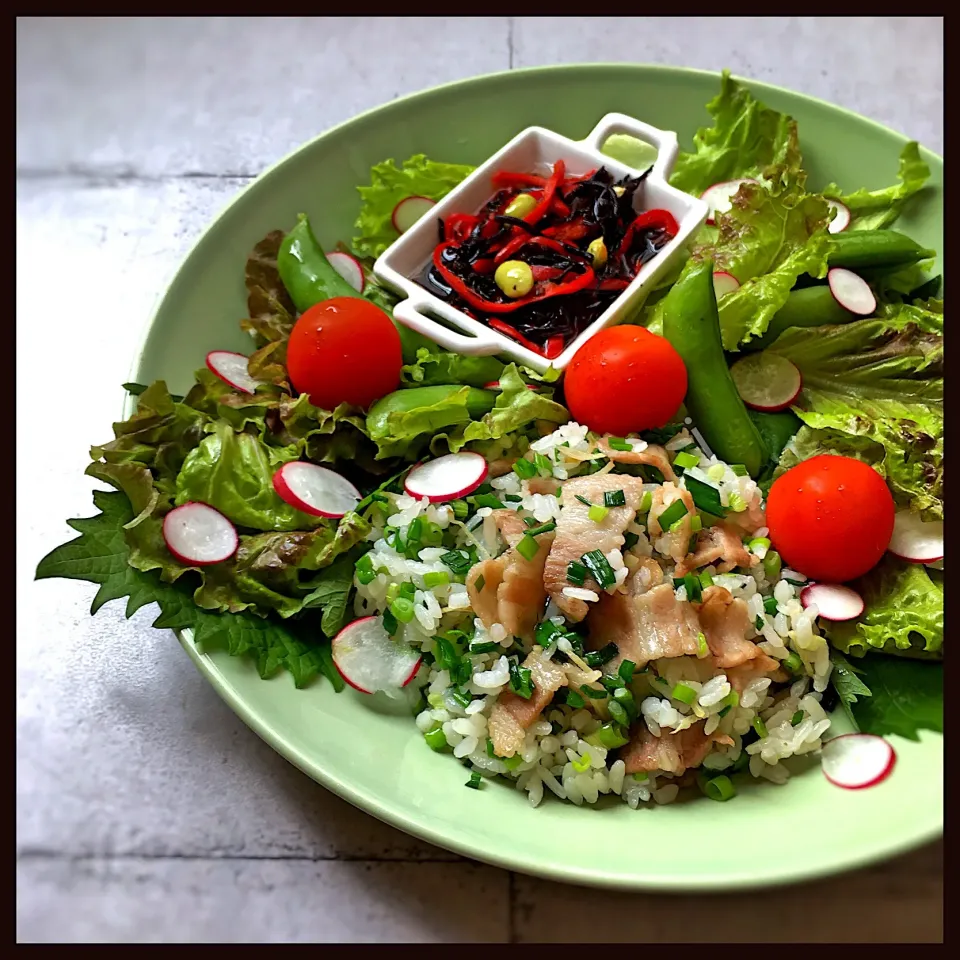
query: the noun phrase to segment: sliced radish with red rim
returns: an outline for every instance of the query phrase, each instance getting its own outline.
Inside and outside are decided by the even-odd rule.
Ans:
[[[828,271],[828,283],[831,293],[839,304],[852,313],[859,316],[868,316],[875,312],[877,306],[875,297],[867,282],[851,271],[845,268],[833,268]]]
[[[355,508],[362,498],[354,485],[333,470],[311,463],[295,461],[283,465],[273,476],[273,486],[279,497],[293,507],[311,515],[329,518],[339,518]]]
[[[331,648],[333,661],[346,682],[362,693],[391,692],[399,690],[411,682],[418,672],[422,659],[422,655],[403,642],[392,639],[384,628],[380,617],[371,616],[354,621],[342,629],[333,640]]]
[[[491,390],[498,390],[502,389],[501,385],[499,380],[494,380],[484,384],[483,388]],[[526,384],[527,388],[531,390],[535,390],[538,388],[533,384]]]
[[[741,285],[737,279],[731,274],[725,271],[713,272],[713,285],[717,301],[727,294],[732,293],[739,289]]]
[[[760,182],[752,178],[742,178],[729,181],[721,182],[712,185],[703,192],[701,198],[708,206],[707,224],[714,224],[716,214],[727,212],[732,206],[732,199],[744,183],[755,184]]]
[[[803,607],[816,606],[819,617],[835,622],[840,622],[854,619],[863,613],[864,603],[859,593],[849,587],[836,584],[815,583],[801,589],[800,597]]]
[[[896,513],[893,532],[888,550],[895,555],[909,562],[929,564],[942,560],[944,553],[944,522],[939,520],[924,522],[919,513],[909,510],[901,510]]]
[[[170,552],[181,562],[196,566],[215,564],[229,559],[235,552],[238,546],[238,535],[233,523],[220,512],[206,504],[195,502],[189,502],[173,509],[165,516],[162,527],[163,537]]]
[[[892,746],[881,737],[869,734],[856,733],[838,736],[823,744],[821,755],[821,764],[824,775],[832,784],[848,789],[861,789],[878,784],[889,776],[895,765],[896,755]]]
[[[358,292],[362,292],[365,285],[365,280],[363,268],[359,261],[350,254],[338,251],[327,254],[327,259],[340,276],[344,279]]]
[[[784,356],[767,351],[748,355],[733,364],[729,370],[739,394],[747,406],[759,411],[774,412],[786,409],[795,401],[802,389],[802,377],[798,368]]]
[[[479,487],[486,478],[488,470],[486,459],[474,452],[461,452],[454,454],[450,454],[420,464],[412,469],[406,478],[404,486],[406,494],[419,499],[425,497],[432,502],[442,502],[457,499],[467,495]]]
[[[244,393],[254,393],[260,382],[249,375],[247,366],[248,358],[244,355],[234,352],[218,350],[209,352],[206,357],[206,366],[218,377],[232,387]]]
[[[410,229],[415,223],[435,206],[435,201],[422,196],[412,196],[400,201],[395,207],[392,213],[392,224],[398,232],[403,233]]]
[[[835,234],[845,231],[850,224],[852,217],[851,212],[846,205],[838,201],[831,199],[827,199],[827,204],[833,210],[837,212],[828,225],[828,233]]]

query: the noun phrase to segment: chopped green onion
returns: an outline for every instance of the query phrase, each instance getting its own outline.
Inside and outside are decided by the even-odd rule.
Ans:
[[[471,654],[483,654],[496,651],[500,649],[500,644],[492,641],[476,643],[471,641],[468,648],[468,652]]]
[[[474,588],[475,586],[477,590],[477,593],[481,593],[483,589],[487,584],[486,577],[481,573],[479,577],[473,581]]]
[[[355,576],[359,583],[365,585],[373,581],[377,575],[369,554],[364,554],[357,562],[355,566]]]
[[[785,668],[794,674],[799,674],[804,672],[803,662],[797,652],[791,651],[789,655],[782,663]]]
[[[440,709],[444,709],[445,705],[444,698],[441,693],[432,693],[427,696],[427,702],[431,708],[438,710]]]
[[[508,493],[503,495],[503,499],[507,502],[518,503],[522,502],[523,497],[517,494]]]
[[[778,602],[775,597],[767,597],[763,603],[764,612],[771,615],[776,615],[778,608]]]
[[[488,494],[479,494],[475,495],[471,498],[477,507],[489,507],[495,509],[500,509],[504,508],[503,502],[494,494],[486,493]]]
[[[618,675],[605,675],[600,678],[599,682],[609,691],[614,693],[619,689],[625,689],[623,681]]]
[[[726,470],[723,464],[715,464],[710,466],[706,472],[708,477],[712,480],[719,482],[723,481]]]
[[[619,649],[615,643],[609,643],[598,651],[592,651],[586,654],[583,658],[586,664],[592,669],[598,669],[618,655]]]
[[[472,560],[461,551],[457,550],[453,550],[444,554],[440,557],[440,561],[449,568],[451,569],[454,574],[459,576],[467,573],[472,565]]]
[[[562,632],[558,626],[550,620],[546,620],[537,624],[535,631],[535,642],[545,649],[555,642],[562,636]]]
[[[691,687],[682,682],[675,685],[670,695],[672,699],[675,699],[688,705],[692,704],[696,697],[696,691]]]
[[[687,452],[682,451],[676,454],[674,461],[674,466],[685,469],[696,467],[699,463],[699,457]]]
[[[566,577],[567,581],[577,586],[583,586],[587,576],[587,568],[582,564],[576,561],[572,561],[568,564]]]
[[[643,493],[638,509],[638,515],[643,515],[648,513],[652,505],[652,492],[648,490]]]
[[[608,750],[611,750],[624,745],[628,742],[628,739],[623,733],[614,723],[606,723],[600,727],[597,731],[588,738],[588,742],[597,741],[597,745],[601,746]]]
[[[604,506],[608,507],[613,507],[622,506],[626,504],[625,494],[623,489],[617,489],[619,490],[607,491],[604,494]]]
[[[581,773],[588,771],[591,766],[591,757],[589,754],[582,756],[576,760],[572,761],[573,768],[576,772]]]
[[[484,494],[491,493],[493,490],[492,484],[489,482],[483,482],[474,492],[477,494]]]
[[[391,610],[389,608],[384,610],[381,616],[382,624],[388,635],[393,636],[396,634],[399,625],[397,619]]]
[[[648,772],[641,771],[632,774],[633,779],[638,782],[643,782],[649,779]]]
[[[679,523],[689,512],[683,501],[678,499],[672,503],[661,513],[657,519],[662,529],[667,530],[672,528],[675,523]]]
[[[523,757],[515,753],[512,757],[500,758],[509,772],[515,769],[523,762]]]
[[[627,684],[631,683],[636,666],[635,662],[628,659],[624,659],[619,666],[618,671],[619,677]]]
[[[624,550],[628,551],[634,547],[639,542],[639,535],[631,532],[626,532],[624,535]]]
[[[438,635],[434,639],[436,664],[441,669],[451,669],[457,664],[459,657],[450,640]]]
[[[574,708],[581,708],[585,706],[585,701],[576,691],[568,690],[566,697],[566,704]]]
[[[701,571],[699,575],[701,586],[704,590],[713,585],[714,581],[712,575],[707,571]]]
[[[576,633],[571,631],[563,634],[566,640],[570,643],[574,653],[579,657],[583,657],[584,654],[582,638]]]
[[[529,529],[538,525],[538,521],[533,517],[524,517],[523,520],[524,523]]]
[[[751,539],[747,545],[750,551],[755,552],[759,549],[769,549],[771,545],[771,541],[765,537],[758,537],[758,538]]]
[[[509,671],[509,685],[512,691],[524,699],[528,699],[532,696],[533,690],[533,683],[531,677],[531,670],[520,666],[515,660],[511,660]]]
[[[758,615],[755,619],[755,623],[754,625],[757,633],[761,633],[765,624],[763,617]]]
[[[552,476],[553,470],[553,464],[547,457],[540,453],[535,453],[533,462],[536,469],[540,474],[546,477]]]
[[[703,527],[703,523],[702,518],[698,515],[694,515],[691,522],[691,530],[695,533],[700,531]]]
[[[415,597],[416,591],[415,585],[411,581],[407,581],[400,584],[398,596],[412,601]]]
[[[743,497],[737,492],[732,492],[729,497],[729,509],[734,512],[741,512],[745,510],[747,506],[747,504]]]
[[[608,709],[611,716],[616,722],[625,727],[629,726],[630,720],[624,707],[621,703],[615,700],[611,700],[608,705]]]
[[[709,648],[704,633],[700,632],[698,635],[698,650],[697,654],[698,658],[706,657],[709,653]]]
[[[465,709],[472,701],[472,697],[466,692],[454,687],[455,688],[451,688],[451,697]]]
[[[478,771],[473,771],[465,785],[469,788],[479,790],[481,785],[482,777]]]
[[[524,458],[519,458],[513,465],[513,469],[517,476],[523,479],[530,479],[537,475],[537,467],[532,461]]]
[[[426,589],[431,589],[438,586],[449,584],[450,580],[449,574],[445,571],[427,572],[423,577],[424,584]]]
[[[532,561],[539,551],[539,544],[529,532],[520,539],[515,548],[520,555],[529,561]]]
[[[607,515],[609,511],[606,507],[598,505],[591,505],[588,511],[588,518],[595,523],[601,523]]]
[[[469,511],[469,504],[464,500],[458,499],[453,501],[449,505],[453,511],[455,519],[462,521],[467,518]]]
[[[633,450],[633,446],[623,438],[615,437],[609,437],[607,441],[608,445],[611,449],[623,452],[630,452]]]
[[[636,716],[636,703],[632,692],[626,686],[621,686],[613,691],[614,700],[624,707],[628,714],[632,716]]]
[[[439,751],[443,749],[447,746],[447,740],[441,726],[424,734],[424,738],[428,746],[435,751]]]
[[[727,509],[722,506],[719,490],[711,485],[689,476],[684,476],[684,484],[690,494],[697,509],[714,516],[721,517],[726,515]],[[663,526],[663,520],[660,525]]]
[[[702,598],[702,587],[698,576],[691,573],[683,577],[683,584],[686,588],[687,596],[687,600],[691,602],[700,602]]]
[[[763,566],[766,577],[770,580],[776,579],[780,572],[782,563],[779,553],[775,551],[769,551],[763,559]]]
[[[731,690],[729,694],[724,699],[724,703],[732,707],[738,706],[740,701],[739,694],[736,690]]]
[[[747,476],[748,472],[746,466],[742,464],[733,464],[729,465],[731,470],[735,475],[740,476]]]
[[[556,521],[548,521],[537,526],[532,527],[526,531],[526,536],[535,537],[545,533],[551,532],[556,529]]]
[[[395,582],[388,584],[385,596],[386,601],[389,606],[400,594],[400,585]]]
[[[493,742],[489,737],[486,740],[486,752],[487,756],[493,758],[495,754]]]
[[[596,690],[585,684],[579,687],[582,694],[592,699],[604,699],[608,696],[605,690]]]
[[[731,709],[731,705],[727,704],[719,711],[718,715],[721,719],[726,716],[727,712],[728,714]]]
[[[746,750],[742,750],[740,754],[734,762],[733,766],[729,768],[732,773],[736,773],[745,769],[749,765],[750,757]]]
[[[807,580],[799,580],[784,576],[783,578],[785,582],[793,586],[798,587],[802,587],[807,584]]]
[[[592,507],[593,505],[591,501],[579,494],[575,494],[575,499],[588,507]]]
[[[584,554],[579,561],[585,566],[595,581],[603,588],[610,587],[616,583],[616,577],[612,568],[601,550],[595,550]]]
[[[802,710],[797,710],[791,719],[791,725],[796,726],[802,722],[804,714]]]
[[[707,780],[704,786],[704,792],[707,797],[718,802],[724,802],[735,796],[736,792],[735,786],[729,778],[725,775],[721,775]]]
[[[755,716],[752,721],[752,725],[758,736],[762,739],[768,737],[768,731],[761,717]]]

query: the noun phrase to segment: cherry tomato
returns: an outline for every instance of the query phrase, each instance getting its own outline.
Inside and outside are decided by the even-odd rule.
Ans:
[[[567,404],[574,419],[598,432],[620,435],[664,426],[677,412],[687,391],[687,372],[681,357],[668,340],[636,325],[619,325],[602,330],[577,351],[566,372],[564,389]]]
[[[893,531],[895,508],[892,496],[884,480],[867,464],[852,458],[833,455],[820,455],[805,461],[787,471],[774,482],[767,499],[766,516],[770,539],[788,566],[815,580],[839,583],[861,576],[877,564],[888,547]]]
[[[287,366],[293,386],[301,393],[306,393],[315,406],[329,410],[344,402],[366,408],[376,400],[396,389],[399,383],[402,361],[400,336],[389,317],[375,305],[360,297],[334,297],[304,311],[294,326],[287,347]]]

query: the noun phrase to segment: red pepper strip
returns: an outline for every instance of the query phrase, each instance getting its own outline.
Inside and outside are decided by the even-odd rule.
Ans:
[[[556,279],[561,276],[566,272],[563,268],[535,265],[531,265],[531,269],[532,275],[535,282],[542,282]]]
[[[537,223],[546,213],[550,207],[556,192],[557,188],[563,179],[565,170],[565,164],[563,160],[558,160],[554,165],[553,172],[544,187],[543,195],[535,208],[522,219],[532,225]]]
[[[557,357],[563,352],[564,346],[564,338],[560,335],[556,335],[547,339],[543,352],[544,356],[548,359],[553,359]]]
[[[483,258],[475,261],[472,265],[473,272],[483,275],[488,274],[494,271],[496,265],[494,260],[491,258]]]
[[[575,256],[583,260],[587,259],[583,254],[576,250],[565,246],[559,241],[547,236],[532,236],[522,231],[520,235],[509,241],[495,256],[495,263],[499,264],[503,262],[523,247],[529,245],[544,247],[555,251],[568,257]]]
[[[678,233],[679,229],[678,223],[670,212],[664,209],[653,209],[641,213],[630,225],[616,252],[616,256],[621,256],[628,252],[632,243],[636,231],[652,227],[662,229],[672,237]]]
[[[442,261],[442,253],[451,244],[443,243],[434,248],[433,262],[438,271],[454,291],[459,295],[471,306],[486,313],[505,313],[512,312],[524,306],[558,295],[575,293],[592,285],[595,279],[594,270],[588,266],[583,273],[564,283],[549,285],[546,290],[536,294],[531,294],[507,303],[499,303],[486,300],[476,294],[465,284],[463,280],[450,270]],[[545,238],[532,238],[539,241]]]
[[[557,195],[555,195],[551,204],[550,212],[562,217],[566,217],[569,216],[571,211],[568,205]]]
[[[585,237],[589,232],[589,228],[581,221],[577,221],[572,223],[563,223],[547,228],[543,231],[543,236],[555,238],[559,241],[565,241],[569,242],[579,240]]]
[[[491,179],[494,186],[502,188],[523,187],[536,187],[543,188],[547,181],[546,178],[530,174],[504,171],[499,171],[493,175]]]
[[[516,341],[528,349],[540,355],[545,355],[543,350],[535,344],[526,338],[514,328],[508,324],[495,318],[488,319],[488,324],[491,328]]]
[[[444,225],[445,231],[445,239],[448,241],[456,240],[462,242],[469,234],[479,221],[477,217],[465,214],[454,214],[447,218]]]
[[[597,289],[601,291],[615,291],[625,289],[631,281],[621,278],[607,278],[600,282]]]

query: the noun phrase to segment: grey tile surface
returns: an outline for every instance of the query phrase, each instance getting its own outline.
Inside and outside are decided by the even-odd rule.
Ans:
[[[513,66],[594,60],[663,62],[734,71],[834,100],[942,149],[942,22],[937,18],[869,18],[846,23],[779,18],[695,21],[488,19],[180,20],[27,20],[17,23],[17,349],[18,403],[17,744],[18,935],[25,940],[376,940],[564,939],[570,913],[590,905],[609,914],[610,895],[516,878],[516,910],[507,909],[508,874],[461,861],[363,815],[303,777],[246,729],[200,678],[169,633],[150,630],[148,610],[128,622],[110,606],[90,620],[91,586],[60,581],[32,582],[36,561],[69,534],[62,518],[90,513],[90,482],[81,476],[90,442],[119,414],[120,394],[142,323],[166,281],[203,228],[244,182],[306,138],[361,110],[435,83]],[[807,904],[841,904],[851,920],[847,939],[936,931],[941,855],[938,847],[857,879],[789,893]],[[720,899],[617,897],[620,917],[647,916],[665,938],[676,934],[661,917],[712,917],[727,936],[738,936]],[[55,455],[39,425],[66,413],[77,426],[58,437]],[[637,936],[628,922],[613,919],[608,938]],[[870,898],[903,905],[876,921]],[[472,903],[488,901],[481,923]],[[434,907],[444,897],[454,905],[447,913]],[[65,309],[48,308],[61,295]]]

